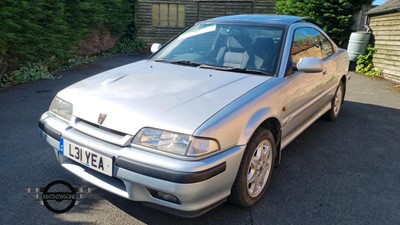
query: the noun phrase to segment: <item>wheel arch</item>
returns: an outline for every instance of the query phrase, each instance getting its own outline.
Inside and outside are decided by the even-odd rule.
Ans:
[[[342,76],[340,81],[343,82],[344,87],[343,94],[342,104],[343,104],[346,92],[347,80],[349,79],[345,76],[347,75],[344,75]]]
[[[254,114],[252,118],[246,127],[247,127],[241,135],[241,140],[248,144],[249,141],[256,131],[257,129],[262,128],[268,129],[272,134],[274,138],[275,142],[275,155],[276,157],[275,166],[279,166],[281,158],[281,124],[279,119],[275,116],[270,114],[269,117],[265,118],[268,114],[268,110],[262,110],[255,114]]]
[[[281,159],[281,124],[279,120],[275,117],[270,117],[262,122],[259,126],[260,127],[267,129],[273,134],[275,142],[275,154],[276,156],[275,161],[275,165],[276,167],[279,166]]]

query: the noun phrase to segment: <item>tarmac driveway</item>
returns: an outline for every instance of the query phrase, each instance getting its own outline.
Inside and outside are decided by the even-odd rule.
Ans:
[[[61,179],[70,183],[74,186],[91,186],[63,169],[58,163],[50,147],[40,138],[37,125],[40,115],[47,110],[52,99],[59,90],[79,80],[107,69],[141,59],[145,56],[129,54],[111,57],[76,69],[62,72],[63,78],[55,80],[43,80],[28,84],[18,85],[0,92],[0,178],[2,183],[0,187],[0,224],[239,224],[400,224],[400,93],[391,90],[394,84],[385,80],[379,80],[359,75],[354,73],[347,87],[347,96],[339,119],[334,122],[319,120],[303,133],[284,150],[281,167],[275,170],[269,190],[261,202],[251,209],[242,208],[226,203],[202,216],[194,219],[186,219],[177,217],[145,207],[138,203],[121,198],[97,188],[70,211],[64,214],[55,214],[49,211],[22,189],[26,187],[42,187],[54,180]]]

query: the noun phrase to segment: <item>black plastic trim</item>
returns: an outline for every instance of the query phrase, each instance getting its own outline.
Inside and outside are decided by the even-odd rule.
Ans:
[[[39,124],[38,125],[40,129],[51,137],[56,140],[59,140],[61,136],[61,133],[55,130],[50,127],[45,125],[43,122],[39,122]]]
[[[279,129],[279,132],[277,136],[276,151],[277,155],[276,155],[274,167],[277,168],[280,166],[281,162],[281,156],[282,152],[281,145],[282,133],[282,129]]]
[[[213,177],[225,171],[226,169],[226,161],[220,164],[209,169],[197,172],[185,172],[163,169],[165,168],[158,168],[128,159],[121,157],[117,159],[117,166],[128,170],[137,173],[152,177],[159,179],[168,181],[176,183],[185,183],[183,184],[201,182]]]

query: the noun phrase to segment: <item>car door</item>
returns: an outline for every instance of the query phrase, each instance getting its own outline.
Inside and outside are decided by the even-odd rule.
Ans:
[[[324,71],[315,73],[306,73],[294,70],[286,74],[284,83],[285,83],[283,92],[287,93],[285,100],[285,109],[283,119],[284,126],[282,134],[284,138],[293,134],[292,136],[298,136],[295,134],[302,130],[306,123],[311,121],[319,113],[326,103],[328,93],[325,93],[332,84],[332,75],[336,69],[332,62],[328,59],[333,50],[332,45],[330,48],[331,53],[327,53],[329,52],[328,42],[321,42],[321,33],[315,29],[310,27],[299,27],[294,32],[291,48],[290,61],[295,64],[299,62],[302,57],[315,57],[323,59]]]

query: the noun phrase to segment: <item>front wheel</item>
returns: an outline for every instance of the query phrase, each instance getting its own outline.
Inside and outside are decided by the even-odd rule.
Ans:
[[[344,81],[340,81],[339,85],[333,98],[331,101],[331,107],[329,111],[325,114],[325,118],[332,121],[338,118],[344,98],[345,92],[345,86],[343,82]]]
[[[238,205],[245,207],[253,206],[264,194],[270,181],[274,166],[275,150],[275,141],[272,134],[269,130],[259,127],[253,135],[248,144],[244,153],[235,182],[234,182],[229,200]]]

